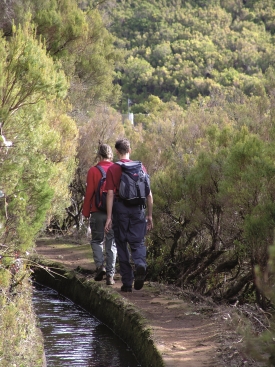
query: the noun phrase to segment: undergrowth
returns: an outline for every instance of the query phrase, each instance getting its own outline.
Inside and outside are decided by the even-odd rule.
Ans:
[[[0,307],[1,311],[0,316],[0,363],[1,367],[38,367],[43,366],[43,357],[44,353],[43,346],[43,338],[40,330],[37,326],[37,320],[32,303],[32,287],[27,270],[23,270],[19,271],[16,277],[11,276],[10,271],[6,269],[0,269]]]

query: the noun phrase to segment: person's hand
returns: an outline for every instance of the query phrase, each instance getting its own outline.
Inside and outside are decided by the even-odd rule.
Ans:
[[[111,218],[107,218],[105,225],[105,231],[107,234],[112,227],[112,219]]]
[[[90,224],[89,223],[89,217],[84,217],[86,216],[82,215],[82,222],[86,225]]]
[[[148,216],[146,217],[147,227],[147,231],[149,231],[153,229],[153,221],[152,217]]]

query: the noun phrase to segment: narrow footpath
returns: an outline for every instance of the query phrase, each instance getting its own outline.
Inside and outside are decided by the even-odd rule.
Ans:
[[[216,306],[212,301],[175,287],[163,285],[146,281],[142,290],[129,293],[120,292],[121,283],[120,276],[115,274],[115,286],[107,286],[104,279],[100,282],[103,287],[112,287],[123,297],[136,306],[143,316],[147,319],[152,331],[154,343],[162,355],[166,367],[230,367],[249,366],[258,367],[256,363],[245,356],[242,336],[237,334],[232,315],[232,308]],[[90,245],[78,243],[63,239],[45,238],[37,241],[36,249],[38,256],[61,263],[68,269],[80,272],[88,278],[93,278],[95,271]]]

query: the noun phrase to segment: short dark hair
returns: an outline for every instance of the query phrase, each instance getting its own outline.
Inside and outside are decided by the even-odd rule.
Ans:
[[[128,139],[124,138],[116,141],[115,146],[115,147],[120,154],[123,155],[130,152],[130,143]]]

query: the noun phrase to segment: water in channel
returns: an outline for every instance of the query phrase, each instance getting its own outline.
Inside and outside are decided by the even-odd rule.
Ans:
[[[39,320],[39,326],[42,331],[44,339],[44,345],[47,363],[47,367],[140,367],[135,357],[131,351],[109,328],[83,309],[64,297],[60,296],[57,292],[34,282],[33,297],[33,303],[35,311]]]

